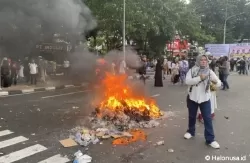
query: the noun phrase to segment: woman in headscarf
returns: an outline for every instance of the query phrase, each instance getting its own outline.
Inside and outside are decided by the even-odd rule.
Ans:
[[[11,67],[9,63],[9,60],[6,58],[5,57],[2,61],[1,66],[1,86],[4,87],[9,87],[11,84],[11,77],[10,79],[11,71]]]
[[[163,87],[163,76],[162,78],[163,68],[162,62],[159,58],[157,61],[155,72],[155,87]]]
[[[211,104],[210,100],[211,96],[210,88],[210,84],[213,83],[217,86],[215,87],[219,87],[221,86],[221,82],[214,72],[213,71],[209,69],[209,65],[208,63],[209,61],[206,55],[199,55],[196,60],[196,65],[191,68],[188,72],[186,78],[186,83],[189,87],[189,90],[187,98],[187,106],[189,114],[189,120],[188,129],[184,136],[185,139],[189,139],[195,136],[195,127],[198,108],[200,108],[200,109],[204,122],[205,131],[204,134],[206,141],[207,144],[216,149],[220,148],[220,145],[215,140],[214,132],[213,127],[211,115]]]

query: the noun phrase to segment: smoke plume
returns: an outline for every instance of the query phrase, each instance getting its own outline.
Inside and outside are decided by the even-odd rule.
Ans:
[[[92,29],[96,26],[96,22],[94,20],[88,7],[80,0],[0,0],[0,46],[2,55],[9,56],[20,56],[29,54],[36,44],[40,41],[45,41],[49,39],[56,33],[62,35],[67,35],[71,42],[75,42],[80,40],[84,37],[80,34],[84,33],[83,34]]]

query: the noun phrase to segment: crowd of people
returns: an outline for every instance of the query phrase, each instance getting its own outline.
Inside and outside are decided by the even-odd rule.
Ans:
[[[42,79],[40,80],[45,82],[46,71],[45,66],[46,62],[40,56],[36,63],[34,59],[29,60],[27,57],[23,60],[25,61],[17,60],[19,61],[14,61],[10,59],[4,57],[1,66],[1,86],[4,87],[9,87],[12,85],[16,85],[18,81],[19,82],[25,82],[35,85],[37,82],[37,76],[38,74],[41,78]]]
[[[9,87],[13,85],[17,85],[18,81],[20,83],[24,83],[33,85],[37,85],[37,81],[44,83],[46,83],[46,81],[48,74],[48,69],[50,74],[56,74],[57,67],[57,63],[54,61],[48,61],[43,58],[43,57],[39,56],[38,58],[31,58],[25,57],[23,61],[20,60],[16,61],[12,60],[11,59],[6,57],[2,59],[1,68],[1,87],[5,87],[3,88]],[[63,72],[65,75],[69,75],[70,63],[67,59],[65,59],[63,65],[62,65],[64,69]]]
[[[181,56],[183,57],[177,57],[170,59],[169,57],[167,60],[166,56],[162,61],[162,59],[158,59],[156,64],[155,73],[155,87],[163,87],[163,80],[166,79],[165,75],[171,75],[171,81],[174,85],[175,84],[179,82],[183,85],[185,81],[186,74],[188,71],[190,67],[193,63],[188,61],[185,56]]]
[[[143,66],[139,69],[138,74],[146,76],[146,70],[149,69],[154,69],[155,71],[155,87],[163,87],[163,80],[166,79],[166,76],[171,75],[171,82],[174,84],[180,83],[181,85],[185,85],[185,81],[186,75],[189,69],[195,65],[196,60],[192,58],[188,58],[185,56],[177,57],[179,56],[171,58],[166,58],[154,60],[149,60],[144,57],[141,61]],[[249,70],[250,64],[250,60],[247,60],[245,56],[241,59],[230,59],[226,56],[222,56],[219,58],[215,58],[212,56],[208,56],[209,64],[210,69],[214,72],[218,73],[219,78],[222,82],[222,90],[227,90],[230,88],[228,82],[228,77],[230,73],[230,72],[234,71],[240,73],[238,74],[243,74],[247,75]]]
[[[235,67],[236,69],[236,71],[240,74],[248,75],[248,74],[250,67],[250,58],[247,59],[244,55],[243,58],[231,58],[230,61],[230,71],[235,71]]]

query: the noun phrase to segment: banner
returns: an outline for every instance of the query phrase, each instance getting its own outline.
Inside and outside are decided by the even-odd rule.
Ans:
[[[228,56],[230,48],[231,45],[229,44],[206,44],[205,47],[207,52],[209,52],[215,57]]]
[[[185,40],[182,41],[178,39],[174,40],[174,41],[170,43],[168,41],[167,46],[167,50],[170,51],[176,52],[180,52],[184,50],[188,50],[189,49],[188,42],[189,41]]]
[[[72,49],[71,45],[64,44],[54,43],[55,44],[51,43],[44,43],[36,45],[36,49],[40,50],[41,51],[45,51],[49,52],[56,51],[64,51],[68,52]]]
[[[248,59],[250,56],[250,45],[245,46],[239,45],[237,46],[231,46],[230,48],[230,52],[229,57],[232,58],[243,58],[241,57],[246,56]]]

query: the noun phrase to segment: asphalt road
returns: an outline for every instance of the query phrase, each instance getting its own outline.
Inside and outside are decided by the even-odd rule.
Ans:
[[[216,150],[212,149],[205,145],[203,134],[203,125],[197,122],[197,136],[191,140],[183,140],[183,134],[185,133],[187,125],[187,110],[185,104],[186,90],[186,86],[174,85],[170,84],[168,80],[164,82],[164,88],[153,88],[153,81],[148,81],[146,87],[148,94],[155,97],[161,109],[167,112],[169,117],[161,122],[160,126],[156,128],[146,130],[148,137],[146,142],[139,142],[126,146],[112,146],[110,140],[103,141],[103,144],[90,145],[87,149],[79,146],[71,148],[64,148],[60,145],[59,140],[69,137],[69,130],[80,125],[85,125],[87,119],[86,117],[93,109],[90,104],[93,100],[93,91],[85,90],[81,88],[73,88],[48,92],[41,92],[32,94],[4,97],[0,97],[0,163],[7,163],[15,161],[19,163],[35,163],[49,158],[55,155],[56,161],[50,161],[54,163],[63,163],[68,161],[64,158],[60,157],[66,155],[69,160],[73,160],[73,154],[79,149],[93,157],[93,162],[98,163],[187,163],[192,163],[219,162],[215,160],[206,161],[204,156],[209,156],[214,159],[214,156],[231,157],[242,159],[246,156],[246,161],[222,161],[227,163],[232,162],[250,162],[250,139],[249,135],[250,123],[249,124],[250,114],[249,104],[250,98],[250,77],[244,76],[233,75],[228,79],[232,89],[228,91],[218,91],[218,104],[219,108],[216,111],[216,116],[214,124],[216,139],[221,145],[221,150]],[[160,140],[164,140],[166,145],[160,146],[153,145]],[[171,148],[175,152],[168,152]]]

